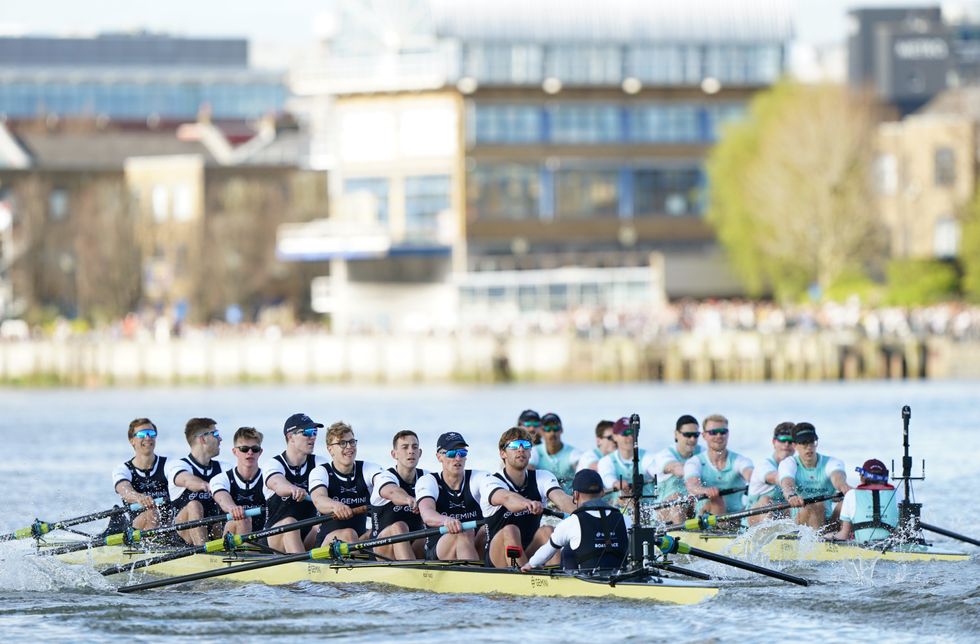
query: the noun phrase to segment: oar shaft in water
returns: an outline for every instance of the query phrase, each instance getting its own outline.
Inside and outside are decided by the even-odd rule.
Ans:
[[[942,535],[971,544],[978,546],[980,546],[980,540],[974,539],[931,524],[924,523],[920,521],[918,524],[922,529]]]
[[[696,548],[669,536],[663,536],[658,546],[663,552],[668,553],[688,554],[759,574],[775,578],[802,586],[809,586],[809,581],[803,578],[753,564]]]
[[[142,504],[135,503],[125,506],[115,506],[109,509],[73,518],[51,523],[36,520],[32,525],[7,534],[0,535],[0,542],[15,539],[38,538],[52,531],[120,514],[127,511],[138,511],[146,509]],[[163,500],[159,498],[155,500],[156,505],[160,505]]]

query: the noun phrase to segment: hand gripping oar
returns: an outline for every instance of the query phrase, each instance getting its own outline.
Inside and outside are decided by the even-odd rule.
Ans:
[[[30,526],[15,531],[11,533],[0,535],[0,542],[17,539],[32,538],[39,538],[50,532],[116,515],[129,511],[135,512],[146,509],[142,504],[135,503],[125,506],[115,506],[110,509],[52,523],[48,523],[37,520]],[[164,499],[158,498],[154,500],[156,505],[161,505]]]
[[[687,520],[680,524],[668,524],[664,529],[668,531],[681,529],[692,531],[705,530],[717,526],[719,522],[744,518],[790,508],[791,504],[788,501],[756,508],[722,515],[705,515]],[[834,493],[825,495],[803,499],[805,505],[831,500],[838,500],[842,498],[842,494]]]
[[[645,506],[647,509],[656,510],[682,505],[686,503],[699,501],[709,498],[707,494],[682,496],[674,499]],[[719,496],[726,496],[738,493],[745,493],[749,487],[746,486],[736,488],[723,489],[719,491]]]
[[[108,567],[99,572],[104,576],[108,576],[141,568],[198,554],[216,553],[225,551],[230,552],[244,544],[254,542],[267,537],[274,536],[320,524],[334,518],[332,512],[322,515],[242,535],[227,533],[223,538],[209,541],[202,545],[191,547],[125,564],[120,564]],[[367,510],[367,506],[359,506],[352,509],[355,515],[364,514]]]
[[[974,545],[980,546],[980,541],[936,526],[919,521],[918,526],[925,530],[939,534]]]
[[[378,546],[386,545],[449,532],[445,525],[441,527],[422,530],[351,544],[339,541],[306,552],[281,556],[259,561],[231,566],[224,568],[138,584],[120,587],[119,592],[126,593],[167,586],[265,568],[288,563],[315,560],[336,559],[353,551]],[[486,521],[482,520],[461,523],[464,530],[474,529]]]
[[[657,546],[664,554],[688,554],[752,572],[803,586],[809,586],[809,581],[803,578],[720,555],[693,547],[669,535],[661,536]]]
[[[111,534],[105,537],[95,539],[85,542],[70,544],[47,550],[44,554],[53,555],[73,552],[93,547],[120,545],[134,545],[147,538],[157,535],[170,533],[225,521],[233,521],[234,518],[231,513],[216,515],[179,524],[144,530],[129,528],[124,532]],[[247,508],[244,513],[247,517],[259,516],[262,512],[262,507]]]

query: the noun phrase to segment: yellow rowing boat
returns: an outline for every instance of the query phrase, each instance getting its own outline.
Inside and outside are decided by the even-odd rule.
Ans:
[[[288,563],[256,570],[228,574],[228,578],[237,581],[280,585],[308,581],[320,583],[379,583],[405,589],[454,594],[501,594],[522,596],[614,598],[644,600],[675,604],[695,604],[715,596],[719,590],[717,585],[703,582],[654,577],[641,581],[626,580],[612,583],[603,579],[554,571],[523,573],[507,569],[490,569],[477,565],[454,562],[305,561]],[[207,554],[194,555],[149,566],[145,570],[153,574],[171,576],[192,574],[259,560],[267,556],[256,554],[215,555]],[[68,563],[102,566],[131,563],[148,556],[164,553],[133,552],[119,547],[101,547],[57,556]]]

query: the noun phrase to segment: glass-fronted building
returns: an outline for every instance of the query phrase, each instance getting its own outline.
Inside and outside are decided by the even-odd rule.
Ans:
[[[215,120],[244,120],[282,112],[288,96],[283,73],[250,69],[248,65],[248,42],[243,39],[211,39],[179,38],[145,33],[100,35],[92,38],[70,37],[0,37],[0,113],[9,119],[30,119],[49,116],[106,118],[125,121],[193,121],[205,105]]]

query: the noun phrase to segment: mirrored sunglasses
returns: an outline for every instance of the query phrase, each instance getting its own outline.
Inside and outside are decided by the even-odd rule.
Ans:
[[[554,424],[542,425],[542,431],[546,433],[557,432],[562,431],[561,425]]]
[[[699,432],[677,432],[679,433],[685,438],[695,438],[699,436]]]
[[[527,450],[531,449],[532,445],[530,441],[522,439],[515,439],[506,444],[505,447],[506,449],[515,450],[522,449]]]
[[[140,430],[134,433],[134,437],[142,439],[149,438],[155,438],[158,434],[157,430],[153,429],[143,429],[145,430]]]
[[[299,435],[303,435],[305,437],[316,437],[318,434],[318,428],[304,428],[306,429],[295,430],[290,433]]]
[[[457,457],[462,458],[466,458],[468,454],[468,450],[464,448],[457,449],[446,450],[442,452],[447,458],[452,459]]]
[[[714,428],[716,429],[707,430],[703,433],[714,436],[721,435],[726,435],[730,432],[728,428]]]

